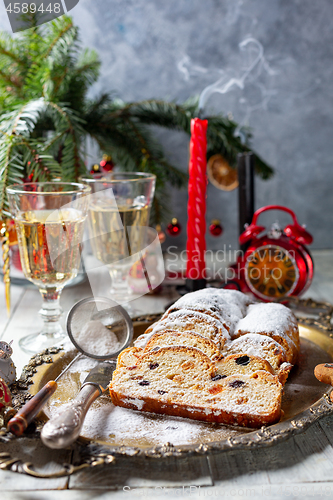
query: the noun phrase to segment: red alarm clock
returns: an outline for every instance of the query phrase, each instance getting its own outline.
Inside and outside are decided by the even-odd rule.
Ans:
[[[289,208],[276,205],[270,205],[259,209],[255,212],[251,223],[239,237],[241,245],[248,244],[244,255],[239,258],[233,269],[237,271],[238,276],[231,281],[237,284],[242,291],[250,291],[258,298],[264,301],[276,301],[288,296],[297,296],[304,292],[310,285],[312,281],[314,268],[313,260],[305,245],[312,243],[313,239],[309,232],[298,223],[295,213]],[[281,210],[291,215],[293,223],[288,225],[282,230],[277,223],[274,223],[269,231],[262,234],[266,228],[257,224],[258,217],[264,212],[270,210]]]

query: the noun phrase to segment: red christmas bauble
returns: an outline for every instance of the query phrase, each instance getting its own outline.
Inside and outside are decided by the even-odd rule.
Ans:
[[[169,223],[167,227],[167,231],[170,236],[178,236],[180,233],[182,229],[181,225],[180,224],[177,219],[178,218],[173,218],[171,222],[172,223]]]
[[[220,222],[219,220],[215,219],[216,220],[212,220],[210,225],[209,227],[209,231],[212,236],[218,237],[222,235],[223,231],[223,227]]]
[[[114,166],[114,164],[110,156],[106,155],[103,155],[103,158],[101,162],[100,163],[101,170],[104,172],[109,172],[113,170]]]

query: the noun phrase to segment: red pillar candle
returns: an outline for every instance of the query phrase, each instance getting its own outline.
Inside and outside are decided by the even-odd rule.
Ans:
[[[186,275],[189,280],[205,279],[205,259],[206,243],[205,238],[206,224],[205,220],[207,179],[206,170],[207,164],[206,159],[207,143],[206,134],[208,121],[196,118],[191,120],[190,160],[189,165],[188,206],[187,239],[187,270]]]

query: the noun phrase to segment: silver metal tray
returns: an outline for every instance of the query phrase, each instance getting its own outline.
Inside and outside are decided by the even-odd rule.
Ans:
[[[262,446],[271,446],[286,439],[292,435],[302,432],[314,422],[333,411],[333,405],[328,394],[332,388],[319,382],[314,376],[313,371],[317,364],[333,361],[333,339],[331,323],[332,306],[328,304],[319,304],[313,301],[302,301],[295,299],[289,306],[298,311],[303,318],[299,320],[301,347],[299,363],[294,367],[286,384],[282,402],[283,415],[277,424],[254,430],[217,424],[201,423],[175,417],[167,417],[144,413],[144,418],[147,422],[158,427],[160,419],[162,427],[167,420],[170,431],[166,442],[157,442],[153,435],[137,437],[133,428],[131,434],[119,436],[112,434],[106,438],[84,432],[76,446],[83,450],[84,460],[78,465],[64,466],[62,475],[68,475],[85,467],[90,467],[112,462],[115,456],[122,455],[162,458],[168,456],[179,456],[219,452],[229,449],[241,449]],[[66,353],[60,348],[52,348],[31,359],[24,372],[23,380],[17,384],[16,398],[18,407],[39,390],[47,381],[55,378],[72,358],[73,353]],[[74,372],[71,384],[60,385],[57,398],[62,402],[66,402],[78,391],[80,375],[76,377]],[[173,429],[180,425],[183,420],[189,425],[197,426],[196,431],[190,439],[173,440]],[[157,320],[156,315],[148,318],[141,318],[135,322],[135,332],[137,336],[144,331],[149,324]],[[28,474],[37,475],[32,464],[21,464],[17,458],[15,468]],[[5,468],[7,462],[9,468],[13,467],[13,460],[7,455],[0,455],[0,467]],[[50,406],[41,417],[40,426],[50,412]],[[100,400],[99,405],[111,404],[106,395],[104,402]],[[20,383],[28,390],[20,389]],[[4,440],[9,436],[3,433]],[[38,425],[36,435],[38,438]]]

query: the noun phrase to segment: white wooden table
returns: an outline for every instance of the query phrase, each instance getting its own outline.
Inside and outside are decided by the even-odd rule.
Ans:
[[[240,451],[228,451],[216,455],[161,459],[118,458],[115,464],[90,470],[85,470],[69,478],[46,480],[0,470],[0,500],[18,499],[24,500],[39,499],[89,499],[97,497],[102,500],[110,498],[187,498],[199,499],[211,497],[218,498],[289,498],[333,498],[333,416],[325,418],[314,424],[303,433],[272,447]],[[14,360],[19,372],[29,359],[29,355],[22,352],[17,343],[20,337],[38,329],[40,322],[38,314],[41,301],[39,291],[12,286],[12,314],[8,320],[5,309],[4,289],[1,283],[0,288],[0,338],[7,341],[13,340]],[[333,251],[314,251],[316,274],[312,285],[305,296],[316,300],[333,302]],[[40,443],[24,437],[17,444],[27,461],[33,459],[41,465],[47,462],[50,469],[71,459],[69,451],[49,451]],[[149,313],[163,311],[165,305],[175,297],[175,292],[169,287],[162,295],[140,299],[133,305],[141,311]],[[61,302],[65,312],[79,299],[91,294],[89,284],[85,284],[64,290]],[[1,445],[0,451],[4,451],[7,445]]]

